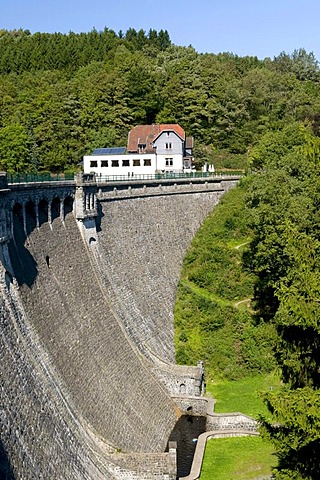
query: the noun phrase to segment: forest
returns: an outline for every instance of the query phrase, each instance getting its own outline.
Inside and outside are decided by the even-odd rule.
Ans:
[[[262,137],[249,156],[249,172],[237,188],[227,194],[206,220],[195,237],[184,261],[175,310],[175,326],[177,362],[191,364],[200,357],[204,360],[208,382],[219,379],[232,381],[229,396],[239,383],[254,376],[265,377],[272,374],[280,379],[276,387],[259,393],[268,411],[258,415],[261,435],[274,445],[279,460],[273,476],[278,480],[315,480],[320,478],[318,455],[320,447],[320,309],[320,218],[319,214],[320,194],[320,140],[309,127],[297,122]]]
[[[0,169],[9,172],[74,172],[81,168],[82,156],[99,147],[126,145],[128,132],[134,125],[152,123],[179,123],[195,140],[195,158],[198,169],[206,160],[219,170],[240,169],[247,173],[237,188],[227,194],[199,231],[185,259],[175,307],[175,335],[177,362],[193,364],[201,357],[204,361],[209,378],[220,377],[234,382],[254,374],[264,375],[276,371],[280,381],[279,389],[262,394],[269,414],[259,416],[261,436],[273,442],[279,461],[274,474],[277,480],[319,480],[320,418],[320,332],[319,313],[320,291],[320,211],[320,71],[317,59],[301,47],[291,53],[282,52],[275,58],[240,57],[229,52],[198,54],[193,47],[173,46],[167,31],[137,31],[133,29],[116,33],[106,28],[102,31],[62,34],[31,33],[24,30],[0,31]]]
[[[245,169],[248,156],[260,138],[295,121],[306,123],[317,132],[320,120],[320,73],[318,63],[313,54],[299,49],[290,54],[283,52],[273,59],[260,60],[256,57],[239,57],[231,53],[198,54],[192,46],[184,47],[172,45],[168,31],[137,31],[132,28],[125,32],[115,32],[106,28],[102,31],[63,34],[31,33],[26,30],[0,31],[0,169],[10,172],[71,172],[77,170],[84,154],[91,154],[94,148],[112,146],[126,146],[129,129],[138,124],[163,123],[179,123],[188,134],[195,137],[195,155],[198,168],[205,161],[215,164],[217,168]]]

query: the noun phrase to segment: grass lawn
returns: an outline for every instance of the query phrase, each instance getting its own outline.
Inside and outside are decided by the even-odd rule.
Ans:
[[[272,470],[278,463],[272,445],[258,437],[235,437],[237,438],[213,439],[208,441],[206,447],[200,480],[242,480],[265,479],[270,477]],[[268,417],[268,412],[258,392],[261,392],[279,388],[280,382],[274,374],[253,376],[236,381],[209,381],[207,385],[207,393],[217,400],[214,410],[218,413],[240,412],[256,418],[260,413]]]
[[[205,454],[201,472],[200,480],[244,480],[265,479],[269,478],[272,472],[272,468],[277,465],[277,459],[271,446],[267,444],[259,437],[233,437],[235,438],[212,439],[207,442]]]
[[[267,410],[262,400],[259,396],[259,392],[267,391],[271,389],[275,390],[279,387],[280,383],[276,376],[272,374],[267,375],[253,376],[236,381],[208,381],[207,386],[207,391],[209,395],[216,399],[215,410],[216,413],[221,413],[240,412],[256,418],[259,414],[268,415]]]

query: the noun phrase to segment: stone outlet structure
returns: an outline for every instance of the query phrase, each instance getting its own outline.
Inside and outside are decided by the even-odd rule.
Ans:
[[[190,398],[195,405],[203,392],[203,366],[185,367],[174,364],[173,323],[173,307],[183,257],[198,228],[224,192],[236,184],[237,178],[209,181],[148,183],[96,184],[94,176],[80,174],[74,181],[23,185],[8,185],[3,173],[0,177],[0,462],[1,478],[78,480],[121,479],[172,480],[176,478],[176,452],[173,444],[168,448],[169,436],[181,414],[181,400]]]

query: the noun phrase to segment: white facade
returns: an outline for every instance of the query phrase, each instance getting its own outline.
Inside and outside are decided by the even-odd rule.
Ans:
[[[184,141],[173,131],[168,130],[161,133],[158,137],[154,142],[154,148],[156,149],[157,163],[157,170],[163,172],[167,171],[178,172],[183,172],[183,163]]]
[[[174,154],[170,154],[170,152],[166,153],[168,154],[162,155],[158,155],[157,153],[157,171],[163,172],[167,171],[176,172],[178,173],[183,171],[183,159],[182,155]]]
[[[111,154],[105,155],[92,155],[83,157],[83,165],[84,173],[94,173],[98,176],[127,176],[129,177],[137,175],[144,175],[153,174],[157,171],[156,158],[156,154],[121,154],[119,155]]]

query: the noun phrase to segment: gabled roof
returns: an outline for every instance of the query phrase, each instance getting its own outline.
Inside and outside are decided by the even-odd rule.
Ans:
[[[155,124],[151,125],[140,125],[136,126],[129,132],[128,139],[128,146],[127,148],[128,152],[134,152],[138,151],[138,145],[144,145],[147,152],[153,152],[153,143],[160,134],[165,131],[173,131],[183,140],[185,140],[185,133],[183,129],[180,125],[176,124]]]

